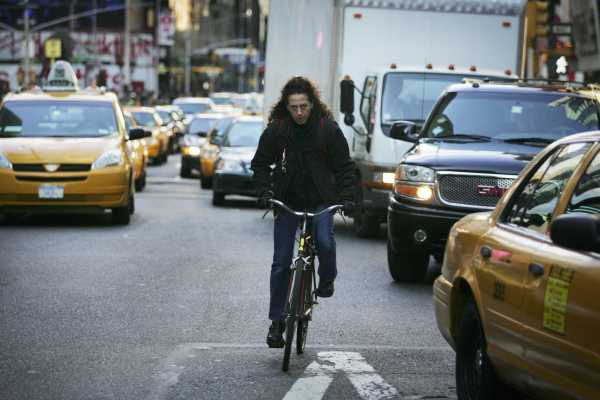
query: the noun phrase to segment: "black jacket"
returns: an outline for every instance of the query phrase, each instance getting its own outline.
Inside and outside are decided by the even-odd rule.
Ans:
[[[308,168],[321,198],[327,204],[334,204],[353,199],[355,187],[355,172],[354,162],[350,159],[348,144],[341,130],[335,121],[323,118],[315,118],[312,126],[314,139],[310,150],[303,159],[303,165],[295,161],[300,158],[294,156],[292,142],[293,129],[291,120],[281,120],[270,123],[262,133],[257,150],[251,164],[257,186],[257,190],[259,197],[264,191],[273,190],[275,198],[284,201],[289,190],[290,183],[298,168]],[[275,169],[270,169],[273,164]]]

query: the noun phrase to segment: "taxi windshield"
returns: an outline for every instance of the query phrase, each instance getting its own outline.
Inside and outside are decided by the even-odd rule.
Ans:
[[[115,112],[111,103],[88,101],[52,101],[7,101],[0,109],[0,137],[102,137],[112,135],[118,132],[117,123],[115,116]]]

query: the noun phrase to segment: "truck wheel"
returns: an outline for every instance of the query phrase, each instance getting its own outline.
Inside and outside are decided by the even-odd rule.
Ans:
[[[388,265],[389,271],[393,279],[398,282],[416,283],[424,280],[429,263],[429,254],[406,249],[400,249],[394,250],[388,238],[387,245]]]
[[[353,229],[356,236],[363,238],[370,238],[375,237],[379,234],[380,223],[379,218],[375,216],[371,216],[364,212],[364,209],[359,205],[353,217]]]

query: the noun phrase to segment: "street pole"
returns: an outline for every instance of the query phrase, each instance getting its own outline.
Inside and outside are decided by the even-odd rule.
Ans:
[[[160,47],[160,4],[161,0],[155,0],[155,64],[155,97],[158,102],[159,96],[159,88],[160,76],[159,69],[161,48]]]
[[[185,34],[185,91],[186,95],[191,95],[191,59],[192,53],[191,38],[192,32],[190,28]]]
[[[123,68],[124,82],[129,92],[133,89],[131,88],[130,53],[130,20],[129,16],[130,12],[130,0],[125,0],[125,21],[124,44],[124,55],[123,60],[124,64]]]
[[[27,88],[29,85],[29,66],[30,62],[29,55],[30,51],[29,49],[30,39],[29,24],[28,5],[28,1],[24,1],[24,16],[23,14],[24,21],[25,48],[24,67],[25,71],[24,76],[24,86]]]

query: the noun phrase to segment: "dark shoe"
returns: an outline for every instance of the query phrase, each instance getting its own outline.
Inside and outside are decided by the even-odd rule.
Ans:
[[[284,347],[283,333],[285,329],[285,323],[282,319],[277,321],[273,321],[269,329],[266,341],[270,348],[280,348]]]
[[[315,292],[318,297],[322,297],[325,298],[330,297],[333,295],[334,291],[334,282],[332,281],[325,282],[321,281],[319,281],[318,287]]]

